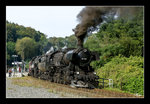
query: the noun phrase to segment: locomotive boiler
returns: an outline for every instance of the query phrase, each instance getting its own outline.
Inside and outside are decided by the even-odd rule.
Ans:
[[[98,87],[98,80],[99,78],[94,71],[94,70],[90,65],[91,61],[96,60],[99,58],[98,54],[97,54],[94,52],[92,52],[85,48],[79,47],[81,48],[69,48],[62,50],[53,51],[43,55],[32,58],[32,59],[29,64],[29,75],[38,78],[48,80],[52,82],[64,84],[69,85],[73,87],[79,87],[90,88],[94,88]]]

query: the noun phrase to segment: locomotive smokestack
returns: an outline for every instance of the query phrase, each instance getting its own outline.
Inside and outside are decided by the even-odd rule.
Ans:
[[[75,35],[77,38],[77,47],[79,48],[83,48],[83,42],[85,37],[87,33],[88,32],[81,33],[81,35],[79,36],[77,36],[78,32],[77,30],[73,29],[74,33],[75,31]]]

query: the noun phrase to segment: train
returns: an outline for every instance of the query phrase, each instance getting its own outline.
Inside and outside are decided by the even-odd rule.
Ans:
[[[48,81],[58,83],[62,84],[69,85],[72,87],[81,88],[89,88],[94,89],[92,88],[97,88],[99,83],[98,78],[99,80],[99,76],[97,76],[95,71],[94,70],[90,65],[91,62],[95,60],[99,60],[99,56],[96,52],[92,52],[85,48],[79,47],[77,48],[68,48],[55,51],[51,51],[45,54],[39,56],[33,57],[29,63],[29,71],[28,75],[33,77],[38,78],[45,80],[50,80]]]

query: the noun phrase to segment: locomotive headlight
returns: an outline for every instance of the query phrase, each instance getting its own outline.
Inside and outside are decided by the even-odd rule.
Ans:
[[[79,72],[76,72],[76,74],[79,74]]]
[[[96,74],[96,72],[93,72],[93,74]]]

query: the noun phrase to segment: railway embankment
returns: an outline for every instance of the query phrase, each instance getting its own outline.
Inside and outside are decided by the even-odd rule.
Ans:
[[[137,96],[132,94],[119,92],[118,91],[114,91],[103,89],[91,89],[77,88],[73,88],[68,85],[64,85],[56,83],[55,83],[48,81],[35,78],[28,76],[24,76],[26,77],[18,77],[10,78],[6,78],[6,98],[143,98],[143,96]]]

